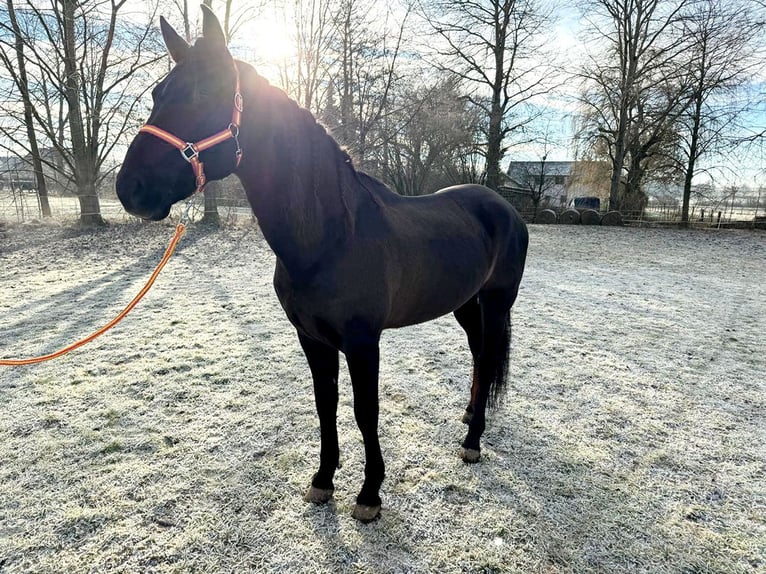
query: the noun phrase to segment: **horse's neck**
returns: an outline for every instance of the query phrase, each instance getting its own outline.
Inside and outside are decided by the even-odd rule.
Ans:
[[[256,86],[252,77],[244,87],[245,112],[241,128],[241,138],[244,156],[238,172],[265,238],[287,269],[300,273],[313,268],[321,257],[343,240],[353,226],[353,207],[348,204],[350,198],[344,195],[344,180],[352,168],[339,159],[337,145],[309,115],[275,88],[265,85]]]

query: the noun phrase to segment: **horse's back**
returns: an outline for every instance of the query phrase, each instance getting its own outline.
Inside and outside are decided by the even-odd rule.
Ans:
[[[496,286],[501,287],[508,283],[513,284],[517,287],[523,272],[528,244],[528,230],[522,217],[511,204],[491,189],[479,184],[463,184],[445,188],[437,192],[437,196],[448,197],[476,219],[490,238],[494,252],[495,260],[492,277],[488,281],[488,289]]]
[[[496,225],[500,226],[499,232],[503,229],[513,232],[526,233],[526,226],[521,216],[511,204],[494,191],[487,187],[479,184],[460,184],[438,190],[435,195],[441,197],[450,197],[466,209],[473,213],[490,229]]]

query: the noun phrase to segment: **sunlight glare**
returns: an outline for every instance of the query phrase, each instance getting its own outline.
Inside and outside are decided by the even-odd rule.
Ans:
[[[259,73],[274,83],[279,77],[279,70],[284,68],[285,62],[291,59],[295,53],[295,46],[292,36],[292,31],[288,29],[284,19],[272,14],[263,14],[255,20],[247,23],[234,38],[231,46],[233,53],[238,54],[256,67]]]

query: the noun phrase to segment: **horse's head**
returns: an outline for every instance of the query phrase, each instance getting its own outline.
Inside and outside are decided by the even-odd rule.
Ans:
[[[205,180],[221,179],[236,170],[240,155],[238,137],[241,97],[238,92],[239,76],[220,25],[214,14],[203,5],[203,35],[191,46],[161,17],[161,29],[166,46],[176,66],[152,91],[153,107],[147,123],[131,143],[116,180],[117,195],[127,211],[145,219],[160,220],[168,215],[172,205],[204,187]]]

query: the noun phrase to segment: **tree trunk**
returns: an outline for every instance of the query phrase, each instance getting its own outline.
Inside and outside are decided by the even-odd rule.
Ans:
[[[192,40],[191,36],[190,23],[188,4],[188,0],[183,0],[183,12],[184,28],[185,40],[190,43]]]
[[[15,41],[15,49],[18,68],[18,87],[22,95],[24,110],[24,121],[30,146],[30,150],[40,206],[43,217],[52,217],[48,199],[47,184],[44,176],[42,163],[33,121],[32,105],[29,93],[29,85],[26,70],[26,59],[24,53],[24,43],[17,20],[13,0],[7,0],[7,5],[9,17],[14,33]]]
[[[646,205],[646,197],[642,190],[642,184],[645,171],[644,161],[647,157],[646,153],[640,149],[631,154],[631,159],[627,174],[624,192],[620,200],[621,207],[629,211],[637,211],[642,213]]]
[[[33,168],[35,175],[37,194],[39,199],[41,211],[43,217],[51,217],[52,214],[48,197],[47,182],[43,171],[43,167],[36,138],[34,132],[31,121],[31,113],[29,119],[26,119],[26,111],[25,113],[25,120],[27,123],[27,128],[31,151]]]
[[[64,70],[66,74],[65,93],[68,109],[68,115],[72,146],[72,152],[74,167],[74,180],[81,207],[81,216],[80,220],[83,225],[106,225],[100,214],[100,207],[95,188],[97,166],[91,149],[87,143],[83,116],[80,99],[80,84],[81,78],[77,59],[75,15],[77,4],[74,0],[62,0],[63,42]]]
[[[350,146],[352,142],[352,108],[353,104],[352,97],[352,81],[353,67],[351,43],[351,12],[350,7],[344,15],[343,25],[342,46],[342,59],[341,64],[342,72],[341,79],[342,83],[340,93],[340,134],[341,144],[345,146]]]
[[[619,140],[615,144],[614,156],[612,160],[612,171],[610,183],[609,203],[608,210],[618,211],[621,209],[620,194],[620,187],[622,175],[622,170],[624,159],[624,152],[622,144]]]
[[[80,206],[80,223],[84,226],[105,226],[106,222],[102,217],[100,211],[100,204],[95,185],[93,182],[78,185],[78,198]]]
[[[702,105],[702,98],[698,96],[695,99],[695,108],[692,127],[688,160],[685,172],[681,217],[681,225],[685,227],[688,226],[689,218],[689,208],[691,192],[692,180],[694,173],[698,150],[701,113]]]
[[[632,88],[634,66],[628,66],[627,74],[630,75],[623,79],[623,86],[620,98],[620,103],[619,116],[617,119],[617,128],[614,141],[612,163],[612,171],[610,183],[609,205],[608,210],[620,211],[621,207],[621,195],[620,190],[622,179],[622,174],[626,153],[625,144],[628,125],[628,102],[629,94],[626,92]]]
[[[545,154],[541,159],[540,166],[540,172],[537,189],[532,195],[533,203],[533,210],[532,223],[536,223],[536,218],[538,213],[539,205],[542,199],[545,189],[545,168],[547,157]]]
[[[502,142],[504,137],[502,126],[505,109],[501,102],[506,73],[505,65],[506,36],[507,30],[508,14],[497,12],[499,6],[495,5],[494,36],[494,74],[492,86],[492,95],[488,131],[487,158],[487,171],[486,186],[497,191],[501,182],[500,162],[502,158]]]
[[[501,177],[500,162],[502,158],[502,112],[499,103],[493,102],[489,125],[488,136],[486,160],[486,186],[497,191],[501,182]]]

